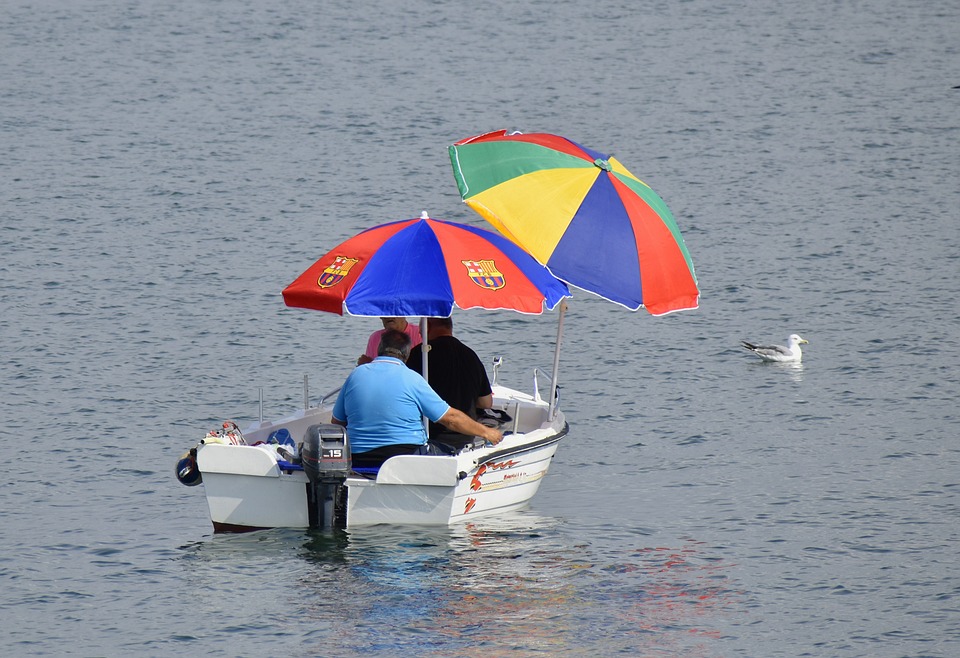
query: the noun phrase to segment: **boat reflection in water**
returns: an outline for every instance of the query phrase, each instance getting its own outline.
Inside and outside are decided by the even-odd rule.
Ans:
[[[722,633],[711,625],[736,600],[729,588],[727,567],[701,555],[703,547],[692,541],[678,547],[640,547],[626,555],[595,555],[589,544],[571,544],[559,519],[522,511],[446,528],[379,526],[339,531],[313,530],[299,554],[307,565],[298,578],[298,613],[314,630],[318,645],[345,655],[371,651],[416,651],[418,655],[490,656],[509,652],[513,655],[577,655],[581,646],[602,646],[609,652],[665,651],[707,656],[704,642]],[[611,606],[620,612],[614,619],[609,616]]]

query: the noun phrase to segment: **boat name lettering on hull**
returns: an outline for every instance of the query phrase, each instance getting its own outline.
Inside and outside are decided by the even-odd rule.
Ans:
[[[471,480],[470,487],[472,491],[479,491],[483,485],[482,486],[481,477],[489,470],[499,470],[511,468],[520,464],[521,463],[512,459],[504,462],[491,462],[480,466]]]

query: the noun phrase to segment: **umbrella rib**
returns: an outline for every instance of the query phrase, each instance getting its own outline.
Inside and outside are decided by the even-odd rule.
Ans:
[[[469,194],[469,185],[463,175],[459,158],[459,150],[455,147],[451,147],[456,162],[455,171],[459,174],[456,178],[461,188],[461,196],[464,200]]]

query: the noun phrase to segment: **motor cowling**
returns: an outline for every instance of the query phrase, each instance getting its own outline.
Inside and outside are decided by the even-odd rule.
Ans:
[[[310,522],[311,527],[344,527],[346,523],[346,489],[344,483],[351,470],[351,462],[349,440],[345,427],[333,424],[318,424],[308,428],[300,453],[302,467],[309,480],[307,487]]]
[[[346,479],[351,469],[351,460],[348,436],[344,427],[333,424],[318,424],[308,428],[301,452],[302,466],[309,479],[313,482],[329,479]]]

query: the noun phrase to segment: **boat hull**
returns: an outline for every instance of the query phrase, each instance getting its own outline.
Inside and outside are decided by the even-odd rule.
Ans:
[[[350,474],[342,483],[342,525],[353,527],[386,523],[401,524],[447,525],[522,508],[536,495],[560,442],[569,430],[561,412],[556,411],[551,419],[544,401],[496,386],[495,405],[511,413],[516,421],[499,445],[470,447],[453,456],[400,455],[387,460],[375,475]],[[196,455],[212,523],[216,532],[233,532],[272,528],[306,528],[311,526],[311,485],[303,469],[278,458],[269,445],[201,445]],[[280,420],[245,430],[246,444],[261,442],[278,428],[286,428],[293,437],[303,437],[310,426],[329,422],[329,409],[312,408]]]

